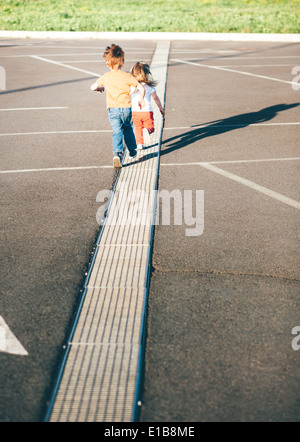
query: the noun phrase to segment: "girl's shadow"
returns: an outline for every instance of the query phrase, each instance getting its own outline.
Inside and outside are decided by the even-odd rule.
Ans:
[[[202,139],[225,133],[234,130],[243,128],[253,124],[263,123],[271,120],[280,112],[299,106],[300,103],[294,103],[292,104],[280,104],[268,107],[255,112],[246,113],[235,116],[206,123],[200,127],[189,131],[183,134],[166,139],[162,143],[162,145],[168,145],[161,151],[161,155],[166,155],[174,151],[185,147]]]

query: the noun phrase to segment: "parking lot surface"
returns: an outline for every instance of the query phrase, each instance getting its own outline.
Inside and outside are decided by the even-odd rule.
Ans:
[[[300,325],[299,272],[299,121],[300,100],[296,68],[300,64],[299,43],[200,42],[173,41],[170,49],[165,106],[166,114],[160,160],[159,189],[182,196],[184,209],[184,191],[192,191],[194,224],[188,225],[182,211],[182,222],[156,225],[148,310],[148,328],[141,421],[299,421],[300,412],[299,365],[300,352],[292,348],[293,328]],[[1,277],[0,315],[28,355],[13,354],[0,346],[0,421],[38,421],[43,419],[55,381],[65,341],[72,323],[99,229],[97,195],[100,190],[112,188],[116,175],[112,165],[111,136],[104,96],[91,93],[88,86],[106,70],[102,54],[109,41],[2,40],[0,62],[6,73],[5,90],[0,91],[1,213]],[[150,63],[157,41],[120,41],[126,55],[125,71],[140,59]],[[203,206],[196,208],[196,190],[204,196]],[[197,215],[203,228],[195,232]],[[195,235],[186,235],[189,228]]]

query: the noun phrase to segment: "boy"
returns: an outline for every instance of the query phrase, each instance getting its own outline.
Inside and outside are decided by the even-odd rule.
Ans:
[[[91,91],[96,91],[101,93],[106,89],[107,97],[107,106],[110,122],[113,132],[113,164],[115,168],[122,168],[123,144],[123,137],[129,152],[131,158],[135,158],[137,154],[137,147],[135,138],[131,123],[132,115],[132,107],[130,97],[130,89],[132,85],[140,91],[140,104],[141,108],[145,106],[144,98],[145,92],[144,87],[138,83],[138,81],[128,73],[122,71],[121,68],[124,64],[124,52],[120,46],[113,44],[107,47],[103,55],[107,66],[110,70],[97,80],[91,87]]]

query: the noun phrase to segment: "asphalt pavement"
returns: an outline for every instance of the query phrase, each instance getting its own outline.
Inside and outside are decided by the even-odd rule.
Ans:
[[[292,348],[292,328],[300,325],[299,272],[299,124],[300,97],[294,68],[300,64],[300,45],[296,43],[175,41],[171,44],[166,95],[166,115],[160,164],[159,189],[182,196],[182,223],[176,223],[171,215],[169,225],[156,225],[148,313],[148,330],[141,421],[300,421],[300,352]],[[17,40],[1,39],[0,65],[6,70],[6,88],[0,92],[1,209],[1,262],[0,315],[27,352],[27,356],[0,351],[0,421],[40,421],[44,418],[67,337],[79,302],[84,279],[99,231],[97,194],[100,190],[111,189],[116,176],[112,167],[111,134],[103,95],[91,93],[89,87],[105,69],[102,53],[111,41]],[[125,71],[140,59],[150,63],[157,41],[120,41],[126,55]],[[187,224],[185,192],[189,190],[193,196],[192,212],[203,228],[195,237],[186,234],[197,226]],[[203,206],[196,204],[196,190],[203,195]]]
[[[299,209],[287,200],[279,200],[270,190],[299,202],[299,126],[292,124],[299,121],[299,94],[290,85],[273,80],[292,81],[291,70],[298,61],[299,45],[221,43],[212,45],[173,42],[170,58],[166,102],[166,116],[159,182],[159,190],[193,190],[193,215],[196,216],[195,190],[204,190],[204,211],[198,214],[203,217],[204,229],[200,236],[188,237],[186,223],[178,226],[156,226],[149,304],[149,323],[147,347],[144,402],[142,418],[147,421],[300,421],[299,354],[291,348],[291,331],[299,322]],[[253,188],[253,182],[261,187]]]

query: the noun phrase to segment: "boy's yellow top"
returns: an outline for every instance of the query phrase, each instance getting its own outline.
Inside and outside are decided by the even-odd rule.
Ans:
[[[97,80],[98,86],[104,86],[106,93],[107,109],[112,108],[127,108],[131,107],[130,90],[131,85],[135,87],[138,85],[138,81],[130,74],[120,70],[112,70],[109,72],[107,72]]]

